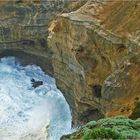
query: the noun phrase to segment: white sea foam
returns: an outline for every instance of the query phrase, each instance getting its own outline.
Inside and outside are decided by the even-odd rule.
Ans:
[[[62,135],[69,132],[71,129],[71,115],[69,107],[65,99],[62,94],[57,88],[55,84],[55,80],[49,76],[45,75],[41,68],[35,65],[29,65],[24,67],[17,63],[15,57],[9,57],[0,59],[0,140],[55,140],[59,140]],[[43,84],[36,88],[32,88],[31,78],[33,78],[38,81],[43,81]]]

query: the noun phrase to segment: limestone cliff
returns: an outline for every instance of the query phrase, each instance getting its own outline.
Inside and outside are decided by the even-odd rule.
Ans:
[[[83,1],[79,0],[54,0],[56,1],[48,0],[9,0],[0,2],[0,57],[8,55],[14,55],[25,60],[23,63],[34,63],[40,65],[44,71],[56,78],[58,86],[64,94],[71,108],[73,117],[74,124],[79,124],[84,123],[90,120],[95,120],[104,117],[117,115],[121,114],[129,116],[132,118],[140,117],[139,109],[140,87],[139,80],[140,82],[140,59],[139,55],[140,51],[140,2],[137,0],[120,1],[100,0],[87,0]],[[49,38],[48,35],[48,26],[49,28]],[[68,14],[61,14],[65,12]]]
[[[86,122],[93,119],[98,119],[103,117],[119,115],[121,114],[129,116],[134,115],[133,111],[139,101],[140,95],[140,53],[140,1],[135,1],[131,0],[125,1],[95,0],[90,0],[78,10],[67,14],[63,14],[58,18],[52,22],[49,28],[49,34],[48,41],[53,53],[53,57],[52,61],[54,73],[58,86],[62,91],[71,107],[75,124]]]
[[[3,0],[5,1],[0,1],[0,55],[1,57],[7,55],[14,55],[25,60],[24,61],[23,63],[34,63],[40,65],[43,69],[45,71],[49,74],[53,75],[53,72],[51,58],[51,53],[47,46],[48,28],[49,23],[51,20],[56,18],[56,17],[64,12],[68,12],[72,10],[74,10],[78,8],[86,2],[78,2],[79,0],[77,2],[61,0],[28,0]]]

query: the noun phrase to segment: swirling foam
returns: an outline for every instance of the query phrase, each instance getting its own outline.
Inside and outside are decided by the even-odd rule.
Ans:
[[[9,57],[0,59],[0,140],[55,140],[59,140],[62,135],[69,132],[71,128],[71,115],[69,107],[65,99],[62,94],[57,88],[55,84],[55,80],[47,75],[45,75],[41,68],[35,65],[29,65],[24,67],[19,64],[14,57]],[[36,80],[43,81],[43,85],[33,89],[31,81],[32,77]]]

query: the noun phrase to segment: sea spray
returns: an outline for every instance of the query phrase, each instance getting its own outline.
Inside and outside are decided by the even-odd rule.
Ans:
[[[20,65],[20,64],[15,57],[6,57],[0,59],[0,119],[0,140],[55,140],[59,140],[62,135],[70,132],[71,128],[71,115],[69,107],[65,99],[60,91],[56,88],[55,80],[44,73],[39,66],[33,65],[28,65],[24,67]],[[35,88],[32,85],[32,78],[36,81],[42,81],[43,84]]]

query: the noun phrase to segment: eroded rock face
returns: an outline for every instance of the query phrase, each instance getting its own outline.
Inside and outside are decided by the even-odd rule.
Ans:
[[[95,1],[90,0],[82,7],[77,11],[67,14],[62,14],[62,16],[52,22],[49,31],[50,33],[48,38],[49,46],[53,52],[53,59],[52,59],[54,74],[57,80],[57,84],[64,94],[73,112],[74,123],[77,124],[86,122],[93,119],[98,119],[104,117],[123,114],[129,116],[131,115],[140,97],[140,59],[139,55],[140,49],[140,34],[139,36],[140,28],[140,1],[114,1],[93,0]]]
[[[35,63],[41,66],[43,70],[52,75],[56,78],[58,86],[64,94],[72,110],[73,116],[74,124],[81,124],[93,119],[95,120],[104,117],[122,114],[136,118],[135,117],[135,108],[139,102],[140,94],[140,76],[139,72],[140,66],[139,50],[140,44],[140,2],[131,0],[127,1],[113,1],[105,0],[71,1],[55,0],[57,1],[47,0],[34,0],[36,1],[28,0],[12,0],[0,2],[0,57],[14,55],[23,60],[23,64]],[[75,11],[70,13],[60,15],[61,13]],[[48,24],[49,26],[49,38],[48,35]]]
[[[69,1],[61,0],[28,0],[8,0],[4,1],[1,1],[0,4],[0,56],[11,55],[17,56],[19,58],[24,59],[24,63],[28,64],[33,63],[40,65],[48,74],[53,75],[53,71],[51,59],[51,53],[47,46],[48,28],[49,22],[53,19],[54,19],[59,15],[64,12],[68,12],[72,10],[76,9],[82,5],[84,3],[78,3],[77,1],[74,5],[74,3],[68,0]]]

